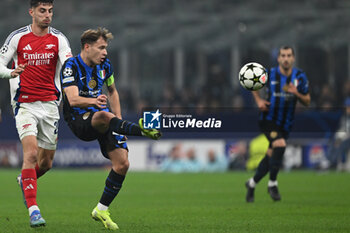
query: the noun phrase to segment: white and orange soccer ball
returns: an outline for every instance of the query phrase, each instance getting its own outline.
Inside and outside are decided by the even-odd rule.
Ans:
[[[268,80],[268,76],[266,70],[261,64],[255,62],[252,62],[245,64],[241,69],[239,73],[239,81],[242,86],[243,87],[248,90],[255,91],[261,89],[266,84]]]

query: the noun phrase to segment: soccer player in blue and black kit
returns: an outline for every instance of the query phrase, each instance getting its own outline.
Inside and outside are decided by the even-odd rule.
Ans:
[[[99,202],[92,212],[92,217],[96,220],[101,221],[107,229],[115,230],[119,227],[111,220],[108,208],[120,190],[129,167],[128,152],[125,135],[146,136],[155,140],[159,139],[161,135],[159,131],[154,129],[144,129],[142,117],[139,122],[139,125],[123,120],[122,119],[119,97],[114,81],[114,75],[112,66],[110,62],[107,58],[107,49],[108,41],[113,38],[112,34],[106,29],[102,28],[95,30],[90,29],[84,32],[81,37],[81,52],[78,56],[68,59],[63,66],[61,70],[61,79],[64,96],[64,118],[70,128],[77,137],[85,141],[98,140],[103,156],[111,160],[112,168],[105,182],[105,187]],[[102,88],[105,83],[107,87],[108,97],[102,93]],[[107,98],[110,104],[110,110],[107,106]]]
[[[269,172],[270,178],[268,182],[268,192],[274,201],[279,201],[281,198],[277,186],[277,175],[282,164],[284,154],[286,146],[286,142],[294,120],[294,111],[298,99],[303,105],[308,106],[311,100],[308,85],[308,80],[305,73],[300,69],[293,67],[295,60],[295,56],[293,48],[286,46],[280,48],[278,56],[278,67],[271,68],[268,73],[269,80],[267,85],[268,99],[266,100],[262,99],[257,91],[252,92],[256,103],[261,112],[259,122],[260,129],[268,139],[270,144],[265,156],[260,163],[254,176],[246,182],[247,193],[246,198],[247,202],[254,202],[254,190],[257,183]]]

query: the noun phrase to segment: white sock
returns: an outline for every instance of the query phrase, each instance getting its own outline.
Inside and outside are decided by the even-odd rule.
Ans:
[[[277,180],[275,181],[273,181],[269,180],[268,183],[268,187],[271,187],[279,185],[278,184]]]
[[[98,203],[97,207],[98,209],[103,211],[108,209],[108,206],[106,206],[100,203]]]
[[[256,183],[253,178],[250,178],[248,182],[248,183],[251,188],[255,188],[256,184]]]
[[[28,208],[29,214],[30,217],[33,211],[34,212],[36,210],[40,211],[40,210],[37,205],[34,205]]]

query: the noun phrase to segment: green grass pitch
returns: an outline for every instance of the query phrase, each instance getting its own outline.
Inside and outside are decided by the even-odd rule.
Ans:
[[[350,173],[322,173],[296,171],[289,173],[279,173],[279,186],[283,201],[274,203],[267,194],[267,178],[261,181],[256,190],[255,203],[246,203],[244,182],[253,174],[244,172],[204,174],[186,174],[146,173],[130,172],[127,177],[120,193],[110,208],[112,217],[118,224],[120,228],[119,232],[192,232],[196,233],[211,232],[293,232],[297,233],[350,232]],[[23,204],[21,193],[15,179],[20,170],[8,170],[0,169],[0,232],[55,232],[59,233],[80,232],[84,233],[93,232],[106,232],[101,223],[91,219],[90,214],[97,203],[104,187],[104,182],[109,170],[64,170],[54,169],[38,180],[38,203],[42,213],[47,222],[47,227],[36,229],[30,229],[28,213]]]

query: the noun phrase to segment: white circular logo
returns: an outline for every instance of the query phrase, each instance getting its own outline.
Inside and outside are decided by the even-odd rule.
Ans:
[[[5,54],[8,50],[8,46],[7,45],[3,45],[0,50],[1,55],[2,54]]]
[[[63,75],[66,77],[72,76],[73,72],[73,70],[72,69],[67,67],[67,69],[66,67],[63,71]]]

